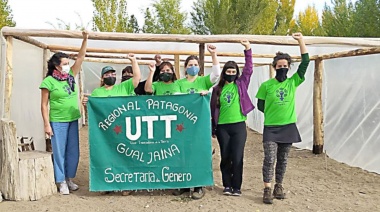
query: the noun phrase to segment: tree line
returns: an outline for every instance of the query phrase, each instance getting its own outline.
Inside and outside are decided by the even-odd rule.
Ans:
[[[94,8],[92,23],[92,29],[96,31],[142,33],[171,34],[198,34],[202,35],[215,34],[245,34],[268,35],[287,35],[297,31],[301,32],[305,35],[314,36],[347,37],[380,37],[380,0],[330,0],[331,4],[325,4],[320,16],[314,5],[309,5],[305,10],[295,14],[294,7],[297,0],[195,0],[189,14],[181,10],[181,0],[154,0],[151,6],[144,11],[144,23],[140,26],[135,16],[127,14],[127,0],[91,0]],[[12,15],[12,11],[7,0],[0,0],[0,28],[4,26],[15,26]],[[70,25],[58,18],[57,28],[70,29]],[[75,29],[88,28],[81,21],[80,25],[76,24]]]

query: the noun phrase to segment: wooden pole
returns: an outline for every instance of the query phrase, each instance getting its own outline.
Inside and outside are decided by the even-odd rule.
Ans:
[[[47,64],[50,57],[50,53],[48,49],[44,49],[43,52],[43,77],[44,79],[48,71],[48,64]]]
[[[13,39],[11,36],[7,36],[6,39],[7,43],[6,56],[6,70],[5,85],[4,104],[4,114],[5,118],[10,118],[10,110],[13,81]]]
[[[289,36],[250,35],[189,35],[167,34],[120,33],[110,32],[91,32],[89,35],[89,39],[96,40],[106,40],[129,41],[141,41],[164,42],[176,42],[199,43],[238,43],[244,39],[248,40],[251,44],[284,45],[289,45],[298,46],[298,42],[297,42]],[[4,36],[23,36],[42,37],[73,38],[82,39],[81,31],[45,29],[19,29],[11,27],[5,27],[1,29]],[[380,47],[379,41],[375,39],[363,38],[347,38],[325,37],[305,37],[304,40],[307,45],[314,44],[332,44],[339,45]]]
[[[313,98],[313,118],[314,116],[313,123],[314,128],[313,139],[313,153],[315,154],[319,154],[323,153],[324,143],[324,137],[323,118],[322,97],[323,70],[324,66],[323,65],[323,60],[320,58],[315,61],[314,81]]]
[[[274,67],[273,68],[272,64],[269,65],[269,69],[270,75],[269,73],[270,79],[271,79],[275,77],[276,73]]]
[[[176,77],[177,79],[181,79],[180,72],[180,55],[176,54],[175,56],[174,54],[174,64]]]
[[[199,75],[202,76],[204,75],[204,69],[205,65],[204,65],[205,49],[205,45],[204,43],[200,43],[199,46],[199,64],[200,68]]]
[[[84,126],[86,122],[86,118],[85,108],[82,104],[82,101],[84,97],[84,88],[83,71],[83,66],[81,66],[81,68],[78,75],[79,96],[79,102],[81,110],[81,114],[82,114],[81,118],[82,122],[82,126]],[[81,127],[80,125],[79,128]]]

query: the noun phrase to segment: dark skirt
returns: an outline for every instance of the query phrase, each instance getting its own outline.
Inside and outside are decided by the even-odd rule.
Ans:
[[[290,124],[281,126],[264,126],[263,141],[264,142],[272,141],[278,143],[297,143],[302,141],[297,127],[295,123]]]

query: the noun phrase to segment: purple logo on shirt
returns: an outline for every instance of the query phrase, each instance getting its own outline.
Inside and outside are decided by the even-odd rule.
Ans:
[[[280,88],[276,90],[276,97],[277,97],[282,101],[284,101],[285,97],[289,96],[288,95],[288,93],[287,89],[283,88]]]
[[[63,86],[64,91],[65,91],[70,95],[72,92],[72,90],[71,90],[69,85],[64,85],[66,86]]]
[[[189,88],[188,90],[187,88],[187,93],[192,94],[193,94],[198,92],[198,89],[193,88]]]
[[[224,95],[223,97],[225,101],[229,104],[231,104],[231,102],[234,96],[234,93],[233,93],[229,91],[227,91]]]

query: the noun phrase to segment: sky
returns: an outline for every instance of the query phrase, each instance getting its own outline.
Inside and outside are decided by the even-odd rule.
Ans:
[[[88,29],[91,29],[91,23],[93,8],[91,0],[8,0],[9,5],[11,8],[17,28],[36,29],[50,29],[55,28],[46,22],[49,22],[56,26],[58,21],[57,22],[57,17],[67,23],[71,24],[72,28],[75,28],[75,23],[81,25],[81,18],[85,26],[88,25]],[[142,26],[144,19],[142,11],[153,3],[155,0],[127,0],[127,9],[128,15],[134,14],[138,20],[140,26]],[[295,10],[296,14],[305,9],[309,5],[315,5],[319,12],[321,12],[326,1],[329,5],[332,0],[296,0]],[[181,10],[189,13],[192,5],[195,0],[182,0]],[[80,17],[76,14],[80,14]]]

